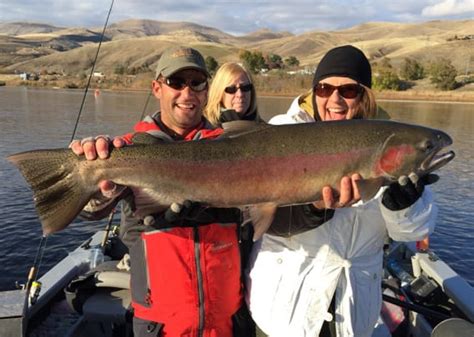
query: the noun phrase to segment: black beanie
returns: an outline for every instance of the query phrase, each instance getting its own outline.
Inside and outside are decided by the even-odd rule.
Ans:
[[[327,77],[336,76],[348,77],[370,88],[371,88],[371,67],[369,62],[362,51],[350,45],[346,45],[331,49],[321,60],[316,70],[313,82],[313,89],[318,82]]]

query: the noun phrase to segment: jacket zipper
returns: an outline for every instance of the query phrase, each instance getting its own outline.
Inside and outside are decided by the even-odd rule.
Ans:
[[[198,337],[202,337],[204,330],[204,318],[205,314],[204,309],[204,292],[203,287],[202,272],[200,264],[200,258],[201,254],[200,245],[200,239],[198,229],[198,227],[193,227],[194,241],[195,262],[196,266],[197,280],[198,300],[199,320],[198,333]]]

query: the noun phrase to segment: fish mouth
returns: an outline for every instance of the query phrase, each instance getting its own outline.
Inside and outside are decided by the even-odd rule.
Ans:
[[[442,167],[451,161],[455,156],[455,155],[454,151],[449,151],[445,153],[439,154],[437,150],[430,156],[424,160],[421,166],[422,171],[425,173],[430,173]]]

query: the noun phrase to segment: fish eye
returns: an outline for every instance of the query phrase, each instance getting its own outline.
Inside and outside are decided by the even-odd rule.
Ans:
[[[434,149],[434,145],[432,141],[430,140],[428,140],[424,142],[423,141],[422,148],[425,152],[429,152],[433,150]]]

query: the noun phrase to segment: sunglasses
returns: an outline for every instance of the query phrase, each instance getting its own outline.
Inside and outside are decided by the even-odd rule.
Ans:
[[[317,96],[325,98],[331,96],[333,92],[337,89],[338,93],[343,97],[347,99],[354,99],[363,91],[363,87],[360,85],[355,83],[345,84],[339,86],[335,86],[325,83],[318,83],[314,90]]]
[[[248,84],[242,85],[237,86],[233,85],[227,87],[223,90],[228,94],[235,94],[239,89],[243,92],[248,92],[252,90],[253,86],[252,82]]]
[[[208,88],[208,84],[207,79],[185,79],[178,77],[170,77],[164,79],[163,83],[175,90],[183,90],[186,86],[190,88],[192,90],[196,92],[201,92]]]

